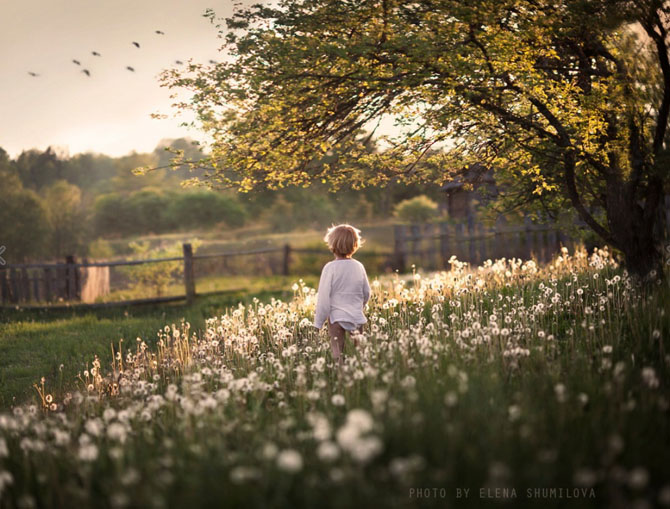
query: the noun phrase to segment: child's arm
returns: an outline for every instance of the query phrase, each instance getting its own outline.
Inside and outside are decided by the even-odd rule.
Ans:
[[[332,275],[327,264],[323,269],[321,275],[318,287],[317,296],[317,302],[315,311],[314,326],[318,329],[320,329],[328,318],[330,313],[330,298]]]

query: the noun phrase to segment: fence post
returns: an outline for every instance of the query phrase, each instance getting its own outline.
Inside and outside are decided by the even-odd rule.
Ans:
[[[12,268],[10,274],[10,279],[11,291],[12,295],[11,300],[12,303],[19,303],[20,294],[19,277],[19,272],[17,268]]]
[[[290,256],[291,248],[289,244],[285,244],[283,250],[283,260],[282,273],[285,277],[289,275],[290,267]]]
[[[26,302],[30,301],[30,284],[29,275],[27,270],[24,266],[21,270],[20,289],[21,301]]]
[[[474,265],[476,262],[476,246],[475,248],[476,236],[475,225],[471,215],[469,213],[468,218],[467,226],[468,236],[468,263]]]
[[[192,244],[188,243],[184,243],[183,246],[184,268],[184,278],[185,292],[187,304],[193,303],[196,294],[195,287]]]
[[[405,229],[404,225],[394,225],[394,261],[395,269],[402,273],[405,272],[406,255],[405,250],[406,250],[405,239]]]
[[[52,280],[51,269],[48,267],[44,267],[44,298],[45,302],[50,302],[52,299]]]
[[[8,282],[7,281],[8,270],[0,267],[0,303],[4,303],[9,302],[9,295],[10,295]]]
[[[68,255],[66,258],[66,268],[65,272],[66,276],[66,296],[67,300],[78,300],[80,297],[80,280],[78,267],[76,265],[76,260],[74,255]]]
[[[431,270],[437,270],[436,255],[438,249],[436,243],[437,237],[434,233],[435,224],[427,223],[424,226],[424,230],[423,234],[427,241],[423,243],[426,262],[423,261],[425,257],[422,257],[422,266],[425,262],[425,266],[420,268]]]
[[[441,260],[440,269],[447,269],[447,263],[450,256],[449,251],[449,224],[443,221],[440,225],[440,256]]]

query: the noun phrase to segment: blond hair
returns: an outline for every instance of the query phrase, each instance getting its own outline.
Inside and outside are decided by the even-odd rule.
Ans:
[[[354,254],[364,242],[360,235],[360,230],[348,224],[340,224],[329,228],[323,240],[328,244],[329,249],[336,255],[341,256],[348,257]]]

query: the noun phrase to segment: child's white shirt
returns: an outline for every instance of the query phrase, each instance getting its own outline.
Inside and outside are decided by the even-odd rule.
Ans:
[[[347,330],[354,330],[367,322],[363,310],[370,297],[370,288],[365,268],[358,260],[350,259],[339,259],[328,262],[323,268],[319,282],[315,315],[314,326],[320,329],[328,318],[331,323],[338,322]]]

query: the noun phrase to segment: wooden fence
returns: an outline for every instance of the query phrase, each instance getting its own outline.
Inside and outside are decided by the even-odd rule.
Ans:
[[[458,260],[478,265],[489,259],[494,260],[502,257],[527,259],[534,258],[540,261],[549,261],[563,246],[572,247],[574,242],[553,224],[534,224],[527,219],[523,225],[496,225],[489,227],[474,222],[453,224],[447,222],[431,224],[396,225],[394,235],[394,267],[401,272],[405,272],[411,264],[426,270],[450,269],[449,260],[454,255]]]
[[[68,256],[63,263],[48,263],[0,265],[0,305],[7,306],[61,302],[70,303],[83,302],[98,306],[167,302],[186,299],[190,303],[197,295],[196,283],[215,271],[228,275],[241,274],[261,276],[276,274],[288,275],[318,274],[323,264],[333,256],[324,249],[295,248],[287,245],[241,251],[195,255],[190,244],[183,244],[183,256],[157,259],[90,262],[77,262],[75,256]],[[405,272],[412,264],[424,270],[449,269],[449,259],[454,255],[461,261],[477,264],[502,257],[527,259],[533,257],[541,261],[549,261],[562,246],[571,247],[574,241],[552,224],[535,224],[527,220],[521,225],[498,225],[487,227],[473,222],[457,224],[443,223],[394,226],[394,239],[389,239],[389,246],[393,244],[393,251],[374,251],[366,248],[357,254],[365,264],[370,274],[393,271]],[[180,269],[184,290],[184,294],[140,299],[125,299],[115,302],[96,302],[109,293],[110,271],[115,268],[157,263],[171,263]],[[244,263],[236,273],[232,266],[234,259],[252,259],[253,263]],[[666,226],[670,227],[670,196],[665,196]],[[666,230],[666,238],[670,238],[670,230]]]
[[[19,264],[0,266],[0,303],[6,307],[31,307],[37,304],[74,303],[101,307],[145,303],[158,303],[185,300],[190,303],[196,296],[196,276],[206,277],[213,266],[226,273],[232,273],[231,260],[235,258],[254,258],[256,263],[246,267],[245,274],[261,275],[278,274],[289,276],[295,267],[300,273],[310,273],[318,269],[333,256],[325,249],[294,248],[289,245],[211,254],[194,254],[191,244],[183,244],[183,255],[178,257],[137,260],[125,260],[94,262],[77,262],[75,256],[68,256],[64,263],[49,263]],[[128,299],[110,302],[95,302],[109,293],[110,279],[110,269],[116,268],[160,263],[176,263],[180,268],[184,291],[181,295],[159,296],[143,299]],[[386,262],[391,259],[391,252],[369,252],[363,253],[363,258],[380,257]],[[268,260],[268,255],[274,255],[274,260]],[[299,261],[298,257],[310,258]]]

